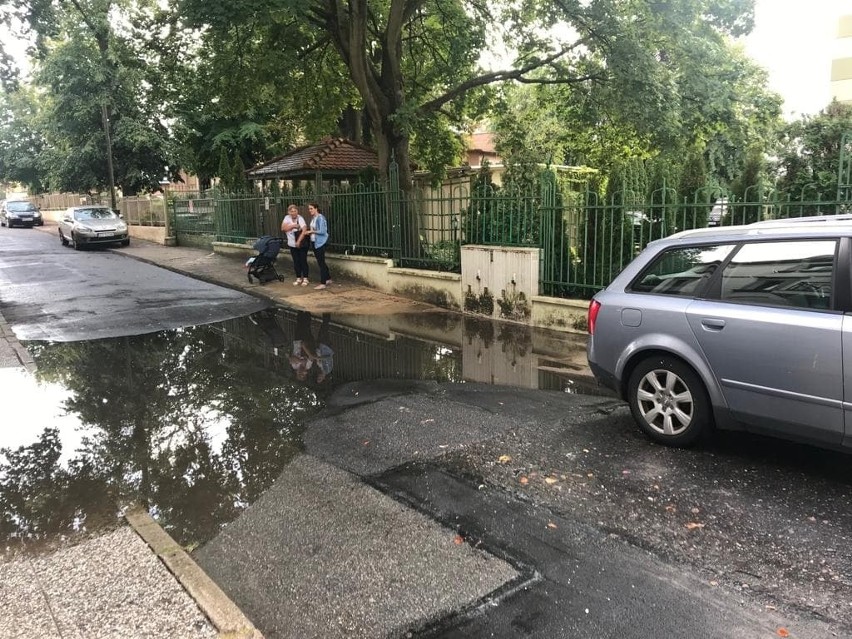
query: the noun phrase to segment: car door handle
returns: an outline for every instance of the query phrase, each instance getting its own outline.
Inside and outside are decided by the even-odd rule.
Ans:
[[[707,330],[712,331],[721,331],[725,326],[725,322],[723,319],[709,318],[703,318],[701,321],[702,326]]]

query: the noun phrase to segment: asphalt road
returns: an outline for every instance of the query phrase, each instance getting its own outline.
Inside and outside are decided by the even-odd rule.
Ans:
[[[202,282],[124,257],[101,248],[79,251],[61,246],[58,236],[30,229],[0,227],[0,310],[20,340],[72,341],[142,334],[180,327],[210,323],[244,315],[264,308],[268,303],[239,292]]]
[[[304,451],[269,492],[194,556],[269,637],[620,637],[778,637],[852,637],[852,502],[850,457],[813,448],[740,435],[720,436],[703,448],[683,451],[654,446],[638,433],[622,403],[607,398],[469,384],[447,385],[394,380],[363,382],[338,388],[326,412],[307,428]],[[249,313],[263,305],[252,297],[200,282],[104,251],[76,252],[61,247],[57,238],[37,231],[0,229],[0,309],[19,338],[66,340],[153,331]]]

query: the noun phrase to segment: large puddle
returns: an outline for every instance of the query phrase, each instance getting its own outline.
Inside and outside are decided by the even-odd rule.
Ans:
[[[18,369],[0,369],[2,420],[0,437],[0,540],[8,549],[89,533],[103,526],[113,526],[124,508],[140,501],[182,545],[192,548],[212,538],[224,524],[232,521],[274,481],[288,461],[300,452],[302,431],[335,387],[348,382],[386,378],[483,383],[584,393],[599,392],[585,370],[585,337],[442,314],[380,317],[317,316],[276,308],[226,322],[132,337],[70,343],[31,342],[26,345],[38,366],[35,376]]]

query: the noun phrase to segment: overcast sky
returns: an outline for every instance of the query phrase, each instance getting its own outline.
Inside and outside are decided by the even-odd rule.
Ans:
[[[769,71],[770,87],[785,97],[784,116],[791,120],[799,114],[814,113],[827,106],[831,98],[830,78],[832,57],[837,45],[838,17],[844,13],[852,13],[852,3],[848,0],[756,0],[755,30],[744,40],[747,53]]]

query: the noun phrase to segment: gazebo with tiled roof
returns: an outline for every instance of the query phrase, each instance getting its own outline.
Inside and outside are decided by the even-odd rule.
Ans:
[[[373,150],[347,139],[328,137],[317,143],[307,146],[299,147],[287,153],[247,170],[246,175],[248,179],[263,182],[277,180],[314,180],[318,186],[324,181],[338,182],[356,177],[360,173],[368,168],[378,169],[378,154]]]

